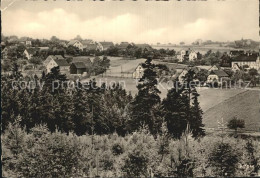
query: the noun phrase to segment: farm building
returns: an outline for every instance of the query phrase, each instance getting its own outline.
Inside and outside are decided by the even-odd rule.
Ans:
[[[73,40],[69,41],[69,43],[67,44],[67,48],[69,46],[73,46],[79,48],[77,49],[83,50],[83,44],[78,40]]]
[[[244,67],[242,66],[246,65],[250,68],[255,68],[253,69],[259,70],[260,68],[260,63],[259,54],[255,53],[251,53],[247,52],[246,54],[241,54],[233,58],[232,59],[231,66],[233,70],[234,67],[235,69],[237,65],[240,67]]]
[[[106,50],[110,47],[113,47],[114,46],[113,42],[99,42],[98,44],[100,47],[101,51]]]
[[[221,82],[221,79],[225,78],[229,78],[229,76],[225,71],[221,70],[212,70],[207,78],[207,83],[211,83],[216,81],[217,82]]]
[[[45,66],[53,59],[64,59],[64,57],[60,55],[49,55],[45,60],[43,63],[44,67]]]
[[[87,71],[86,65],[82,62],[73,62],[70,66],[70,74],[82,74]]]
[[[54,66],[55,67],[59,66],[60,72],[63,73],[67,73],[69,71],[70,67],[70,66],[65,59],[60,59],[54,58],[56,59],[51,59],[45,66],[48,74]]]

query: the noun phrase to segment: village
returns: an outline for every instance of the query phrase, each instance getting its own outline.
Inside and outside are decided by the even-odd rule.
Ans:
[[[201,0],[155,1],[48,1],[26,1],[6,0],[1,3],[1,20],[2,24],[1,39],[1,153],[2,177],[152,177],[260,177],[260,50],[258,9],[260,14],[260,0],[210,1]]]
[[[160,64],[167,66],[164,71],[160,71],[160,77],[164,77],[170,80],[178,77],[180,81],[182,77],[189,69],[193,69],[198,76],[198,80],[202,85],[211,84],[215,82],[217,86],[221,86],[223,81],[242,82],[246,82],[255,87],[259,79],[260,62],[259,57],[259,51],[255,50],[259,44],[251,40],[241,40],[235,41],[232,48],[226,47],[225,51],[221,52],[214,47],[210,48],[206,51],[192,49],[202,45],[202,41],[198,40],[191,46],[182,46],[177,49],[169,49],[169,46],[160,46],[163,48],[157,49],[158,43],[154,48],[148,44],[138,44],[123,42],[116,44],[112,42],[98,42],[88,39],[83,39],[78,35],[75,39],[68,41],[60,40],[53,36],[51,40],[42,40],[25,37],[18,39],[16,36],[4,37],[1,43],[2,68],[2,72],[7,73],[10,71],[12,62],[17,61],[19,68],[24,76],[31,76],[35,75],[40,76],[44,73],[49,73],[53,67],[59,66],[61,73],[65,74],[71,79],[90,78],[88,77],[98,76],[140,79],[142,77],[144,69],[142,64],[148,56],[153,56],[153,63]],[[106,64],[103,59],[108,60]],[[207,40],[205,44],[210,43]]]
[[[246,40],[242,39],[234,42],[225,43],[208,41],[197,40],[191,45],[184,45],[182,41],[179,45],[163,44],[148,45],[150,44],[137,44],[126,42],[122,42],[118,44],[111,42],[98,42],[88,39],[82,39],[79,35],[71,41],[61,40],[54,36],[49,40],[42,40],[25,37],[19,38],[15,36],[4,37],[1,44],[2,66],[2,74],[10,74],[12,67],[12,63],[18,63],[18,69],[24,77],[31,78],[35,76],[39,78],[51,72],[52,68],[58,67],[61,73],[66,75],[69,80],[85,82],[95,79],[100,87],[104,81],[107,85],[112,85],[118,82],[122,84],[125,90],[133,95],[137,94],[137,89],[138,81],[143,77],[145,68],[143,66],[147,58],[152,56],[152,63],[156,65],[157,79],[159,81],[158,88],[161,90],[160,97],[165,98],[169,89],[174,86],[168,84],[177,79],[181,82],[190,69],[195,73],[197,90],[200,94],[200,104],[204,113],[203,117],[208,128],[216,128],[217,120],[224,118],[228,119],[234,116],[249,119],[247,130],[259,130],[259,124],[248,125],[257,121],[257,116],[250,117],[248,114],[252,109],[245,110],[245,106],[234,107],[232,112],[225,107],[229,101],[232,104],[235,96],[239,96],[241,100],[248,99],[248,97],[241,94],[246,94],[253,98],[259,88],[259,79],[260,63],[258,47],[259,43],[252,40]],[[215,112],[223,109],[227,111],[215,116]],[[243,113],[238,115],[238,111]]]

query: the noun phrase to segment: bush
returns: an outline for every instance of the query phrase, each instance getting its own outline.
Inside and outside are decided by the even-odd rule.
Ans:
[[[239,160],[239,156],[234,149],[232,149],[231,145],[228,143],[224,143],[220,142],[222,143],[217,143],[213,149],[209,157],[209,163],[213,168],[213,172],[218,176],[234,176]]]
[[[125,172],[127,177],[135,177],[146,176],[146,178],[149,174],[148,169],[148,165],[149,161],[147,152],[143,149],[141,145],[139,145],[128,154],[124,165],[122,169],[123,172]]]
[[[41,126],[33,129],[27,141],[27,146],[23,150],[23,156],[19,158],[17,165],[19,174],[25,177],[66,177],[78,175],[82,175],[80,172],[80,165],[81,159],[80,150],[81,146],[77,140],[75,136],[70,135],[68,136],[64,134],[57,132],[50,134],[46,128]]]
[[[123,147],[118,143],[117,143],[113,145],[112,150],[113,154],[115,155],[119,155],[123,153],[124,151]]]
[[[237,176],[241,177],[252,176],[256,176],[260,168],[260,143],[255,140],[248,141],[227,136],[222,138],[216,134],[204,137],[196,140],[189,134],[179,140],[174,140],[167,137],[167,130],[162,129],[162,133],[156,136],[156,138],[149,134],[148,129],[142,129],[141,131],[121,137],[116,134],[106,135],[90,135],[76,136],[70,133],[68,135],[58,132],[51,133],[45,125],[32,128],[28,134],[20,127],[19,120],[14,124],[10,124],[2,136],[2,154],[3,176],[8,177],[93,177],[97,176],[106,177],[139,177],[143,176],[160,177],[188,177],[223,176]]]

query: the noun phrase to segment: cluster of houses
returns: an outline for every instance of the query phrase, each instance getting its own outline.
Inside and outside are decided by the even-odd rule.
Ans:
[[[73,62],[69,64],[65,58],[63,56],[59,55],[49,55],[43,63],[46,69],[46,73],[52,72],[51,71],[51,69],[55,67],[59,67],[61,73],[64,74],[81,75],[86,75],[87,73],[87,67],[85,63],[86,62],[80,62],[82,61],[77,62]]]
[[[177,52],[177,58],[179,62],[188,61],[193,61],[199,59],[203,58],[202,57],[202,56],[203,55],[198,52],[194,51],[194,50],[189,48],[188,50],[182,50]]]
[[[239,50],[235,50],[237,51],[230,51],[230,53],[228,54],[224,54],[221,58],[221,62],[220,66],[223,67],[230,68],[235,71],[237,70],[254,68],[254,69],[259,70],[260,70],[260,64],[259,53],[255,52]]]
[[[181,82],[183,81],[183,77],[187,74],[190,69],[194,71],[196,75],[199,71],[204,71],[207,75],[207,79],[206,83],[218,82],[220,83],[224,78],[228,78],[230,77],[225,71],[225,69],[215,66],[217,65],[211,66],[202,66],[204,65],[198,66],[194,66],[192,67],[184,64],[172,63],[165,63],[165,64],[171,71],[175,71],[171,78],[174,79],[179,78],[177,79]],[[136,68],[133,73],[133,78],[136,79],[140,79],[144,75],[144,71],[145,69],[143,66],[143,64],[139,64]]]
[[[67,45],[68,48],[68,46],[72,46],[76,47],[81,50],[95,50],[102,51],[106,50],[110,47],[114,46],[113,42],[96,42],[90,39],[82,40],[74,39],[70,41],[69,41]]]
[[[68,46],[72,46],[76,47],[81,50],[90,50],[103,51],[108,49],[108,48],[116,46],[119,50],[125,51],[128,48],[134,47],[135,46],[141,49],[142,51],[143,52],[148,51],[152,51],[152,47],[150,45],[146,44],[137,44],[126,42],[121,42],[121,43],[116,45],[112,42],[105,42],[107,41],[100,42],[96,42],[92,40],[79,40],[76,39],[72,40],[67,44],[67,48]]]
[[[169,69],[175,71],[175,73],[170,77],[175,78],[179,77],[178,78],[179,81],[182,81],[188,70],[192,69],[195,73],[195,74],[199,72],[199,71],[203,71],[207,74],[207,78],[206,83],[218,82],[219,84],[224,80],[229,80],[231,76],[230,77],[227,71],[231,71],[235,72],[238,70],[250,69],[253,68],[259,71],[260,69],[260,64],[259,53],[247,51],[234,50],[236,51],[230,51],[230,53],[228,54],[224,54],[221,58],[221,62],[220,66],[213,65],[213,66],[200,65],[196,66],[192,66],[192,67],[184,64],[174,63],[164,63]],[[133,73],[133,77],[134,79],[138,79],[142,78],[145,69],[144,68],[142,64],[139,64],[136,68]],[[195,60],[196,58],[196,54],[194,51],[190,50],[188,52],[184,50],[182,50],[179,55],[180,55],[184,54],[184,58],[187,57],[189,61],[190,60]]]

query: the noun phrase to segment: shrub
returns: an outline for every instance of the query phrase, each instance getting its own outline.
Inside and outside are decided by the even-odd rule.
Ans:
[[[148,169],[148,165],[149,161],[147,152],[145,152],[145,151],[141,145],[139,145],[128,154],[124,165],[122,169],[123,172],[125,172],[127,177],[133,177],[148,176],[149,174]]]
[[[121,147],[123,146],[118,143],[115,143],[112,147],[112,151],[114,155],[119,155],[123,153],[124,151],[123,147]]]
[[[27,142],[27,147],[24,148],[23,156],[19,158],[18,163],[18,171],[22,176],[27,177],[66,177],[78,175],[81,175],[80,170],[80,165],[81,159],[80,150],[81,146],[75,136],[67,135],[57,132],[50,134],[46,128],[47,127],[35,127],[32,131]]]
[[[231,145],[229,143],[225,143],[221,142],[222,143],[216,143],[214,148],[209,156],[209,165],[213,167],[213,172],[218,176],[233,176],[235,173],[239,160],[239,156],[236,152],[236,151],[232,149]]]

